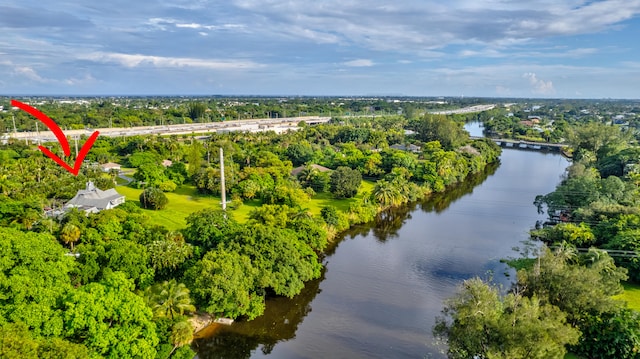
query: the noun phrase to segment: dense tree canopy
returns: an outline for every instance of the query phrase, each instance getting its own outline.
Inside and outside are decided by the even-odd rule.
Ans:
[[[330,189],[336,198],[350,198],[356,195],[362,181],[362,176],[358,170],[354,170],[348,167],[341,166],[331,173],[330,180]]]
[[[578,343],[579,331],[566,323],[566,315],[555,306],[544,304],[536,297],[530,298],[511,293],[501,298],[498,288],[487,285],[479,278],[465,281],[457,295],[447,301],[446,307],[443,311],[444,317],[438,319],[433,331],[435,335],[446,340],[449,358],[503,358],[507,359],[526,358],[564,358],[566,345]]]

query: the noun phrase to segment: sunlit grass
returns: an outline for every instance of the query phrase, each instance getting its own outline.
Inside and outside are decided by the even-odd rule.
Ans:
[[[194,186],[190,185],[183,185],[171,193],[165,193],[169,201],[166,208],[156,211],[143,209],[144,213],[148,215],[151,223],[164,226],[172,231],[186,227],[186,217],[192,213],[207,208],[220,208],[221,202],[220,197],[203,195],[199,194]],[[356,197],[349,199],[334,199],[330,193],[320,193],[315,195],[303,208],[307,208],[313,215],[319,215],[322,207],[333,205],[342,211],[347,212],[350,205],[360,198],[366,193],[371,193],[376,183],[369,181],[363,181]],[[248,220],[250,212],[261,205],[260,200],[252,200],[247,201],[237,209],[232,209],[233,217],[239,222],[243,223]],[[116,188],[118,192],[125,196],[127,201],[133,202],[140,206],[139,197],[143,189],[136,189],[128,186],[121,185]]]
[[[203,196],[198,194],[194,186],[184,185],[172,193],[166,193],[169,202],[166,208],[156,211],[143,209],[144,213],[148,215],[151,223],[161,225],[171,230],[176,230],[186,227],[186,217],[192,213],[207,208],[220,208],[220,198],[212,196]],[[126,200],[140,205],[139,199],[142,189],[137,189],[126,186],[117,186],[117,191],[126,197]]]
[[[626,282],[623,283],[624,289],[624,293],[614,296],[614,299],[622,300],[626,301],[629,308],[640,311],[640,285]]]

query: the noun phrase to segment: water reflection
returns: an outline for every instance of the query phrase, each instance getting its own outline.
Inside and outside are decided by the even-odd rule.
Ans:
[[[442,308],[442,301],[453,293],[461,280],[478,275],[486,278],[491,273],[503,283],[509,280],[501,275],[505,268],[499,259],[515,255],[510,249],[527,237],[527,232],[541,216],[532,202],[537,194],[550,192],[559,181],[568,161],[557,155],[511,150],[504,150],[501,163],[442,194],[436,194],[428,200],[382,214],[375,223],[354,227],[345,234],[344,239],[334,244],[325,257],[326,269],[322,279],[308,283],[303,293],[293,299],[275,298],[268,301],[265,315],[251,322],[221,328],[208,339],[200,339],[194,344],[201,358],[238,358],[270,356],[276,358],[387,358],[444,357],[431,336],[431,329]]]
[[[194,342],[193,347],[198,353],[198,358],[249,358],[252,351],[259,349],[265,355],[270,353],[278,342],[294,338],[299,325],[312,309],[310,304],[320,291],[320,283],[324,278],[327,267],[324,267],[320,278],[306,283],[305,287],[301,293],[291,299],[280,297],[267,299],[265,314],[249,322],[243,321],[237,321],[232,326],[214,325],[206,329]]]

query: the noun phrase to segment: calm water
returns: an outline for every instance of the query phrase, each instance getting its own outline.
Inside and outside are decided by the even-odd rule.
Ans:
[[[532,203],[536,195],[553,191],[568,163],[561,155],[504,149],[499,165],[442,195],[388,214],[375,224],[355,228],[327,254],[323,278],[309,283],[302,294],[293,299],[279,298],[268,302],[265,315],[251,322],[237,323],[229,327],[210,328],[209,336],[193,343],[201,358],[256,358],[265,356],[280,358],[442,358],[441,349],[434,342],[431,331],[436,316],[440,314],[443,300],[452,295],[462,280],[475,276],[487,277],[489,271],[497,282],[508,284],[507,267],[498,260],[518,254],[511,249],[527,238],[527,232],[541,217]]]

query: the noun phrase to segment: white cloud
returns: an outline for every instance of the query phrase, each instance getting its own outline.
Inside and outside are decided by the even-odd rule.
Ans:
[[[349,61],[343,63],[344,65],[352,67],[369,67],[374,66],[374,62],[372,60],[366,59],[359,59],[355,60]]]
[[[44,83],[49,81],[49,80],[42,77],[32,68],[27,66],[15,66],[13,70],[14,73],[21,76],[25,77],[30,80],[37,82]]]
[[[73,77],[66,79],[63,81],[66,85],[73,86],[84,85],[96,82],[96,79],[92,76],[89,74],[87,74],[80,78],[74,77]]]
[[[177,28],[203,29],[212,30],[241,30],[245,28],[245,26],[241,24],[234,24],[212,25],[205,25],[197,23],[174,23]]]
[[[549,95],[554,94],[555,92],[552,81],[546,81],[539,79],[535,73],[524,73],[523,76],[524,78],[528,79],[530,86],[531,84],[531,89],[534,94]]]
[[[264,65],[245,60],[219,60],[176,57],[166,57],[135,54],[112,53],[96,52],[79,57],[83,59],[97,62],[114,63],[130,68],[148,65],[149,66],[165,68],[172,68],[189,67],[222,70],[245,69],[263,67]]]
[[[444,3],[434,0],[407,0],[400,6],[390,5],[385,0],[371,0],[365,3],[353,0],[328,0],[311,3],[305,0],[236,0],[233,2],[255,21],[252,25],[260,28],[263,33],[277,34],[309,39],[328,37],[335,43],[357,45],[381,51],[391,50],[417,53],[426,49],[432,50],[458,44],[490,45],[507,47],[549,37],[593,33],[614,27],[624,21],[640,15],[640,0],[606,0],[600,1],[568,0],[561,1],[549,0],[533,0],[525,2],[511,2],[500,0],[461,0]],[[488,52],[484,56],[497,57],[503,54]],[[463,57],[475,54],[462,52]]]

